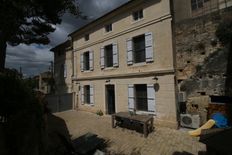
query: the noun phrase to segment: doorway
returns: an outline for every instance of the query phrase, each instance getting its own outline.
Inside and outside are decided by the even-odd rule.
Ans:
[[[107,108],[106,110],[108,114],[114,114],[115,112],[115,90],[114,85],[106,85],[106,108]]]

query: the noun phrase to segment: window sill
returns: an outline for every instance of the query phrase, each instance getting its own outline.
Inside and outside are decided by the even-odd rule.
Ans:
[[[106,35],[112,34],[113,32],[114,31],[110,31],[108,32],[104,31],[103,33],[104,37]]]
[[[147,65],[147,63],[145,62],[142,62],[138,63],[134,63],[130,66],[134,67],[138,67]]]
[[[90,70],[86,70],[82,71],[84,73],[88,73],[93,71]]]
[[[85,106],[92,107],[94,106],[94,104],[86,103],[82,104]]]
[[[106,67],[102,70],[108,71],[109,70],[113,70],[117,68],[115,67]]]
[[[141,115],[139,114],[151,115],[155,116],[155,112],[141,111],[136,111],[136,114]]]
[[[132,20],[131,24],[135,24],[143,21],[145,19],[143,18],[136,20],[132,19]]]

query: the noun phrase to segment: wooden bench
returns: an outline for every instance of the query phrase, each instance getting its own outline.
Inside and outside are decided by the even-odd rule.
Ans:
[[[130,125],[132,125],[132,126],[137,123],[141,124],[143,127],[143,131],[144,137],[147,137],[148,136],[148,132],[153,130],[153,116],[149,115],[141,115],[133,114],[133,115],[128,112],[118,112],[120,113],[113,114],[112,117],[112,128],[115,128],[117,126],[121,126],[119,125],[123,123],[123,121],[127,120],[131,122]]]

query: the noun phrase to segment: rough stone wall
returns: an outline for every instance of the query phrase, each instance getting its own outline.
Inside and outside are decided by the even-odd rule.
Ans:
[[[188,97],[204,95],[210,95],[225,96],[225,85],[227,68],[228,58],[228,49],[220,45],[215,35],[216,28],[226,15],[232,15],[232,8],[230,7],[229,9],[218,12],[213,13],[208,15],[189,20],[186,20],[179,23],[176,23],[175,27],[176,43],[177,77],[179,89],[181,91],[185,91]]]

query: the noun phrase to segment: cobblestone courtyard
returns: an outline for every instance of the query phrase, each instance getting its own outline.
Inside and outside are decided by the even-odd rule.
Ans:
[[[189,155],[193,154],[196,155],[200,154],[204,154],[206,149],[204,144],[198,142],[198,138],[193,138],[188,135],[186,131],[182,130],[177,130],[166,128],[160,127],[156,127],[154,131],[148,135],[148,138],[144,138],[141,134],[127,129],[117,128],[111,128],[111,116],[98,116],[95,114],[79,111],[68,111],[66,112],[58,113],[55,115],[64,119],[66,123],[70,133],[73,139],[78,137],[89,132],[97,134],[100,137],[110,141],[109,142],[107,148],[112,154],[124,154],[139,155],[137,154],[146,155]]]

